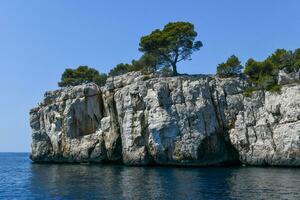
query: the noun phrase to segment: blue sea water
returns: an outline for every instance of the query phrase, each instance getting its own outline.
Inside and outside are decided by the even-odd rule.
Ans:
[[[43,200],[50,199],[63,199],[67,200],[72,199],[148,199],[231,199],[300,199],[300,168],[255,168],[257,167],[195,168],[155,167],[131,167],[111,165],[94,165],[50,164],[32,164],[27,153],[0,153],[0,199],[39,199]]]

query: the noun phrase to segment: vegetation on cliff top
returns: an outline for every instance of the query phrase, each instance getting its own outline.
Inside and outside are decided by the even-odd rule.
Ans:
[[[120,75],[132,71],[142,71],[145,73],[150,73],[155,72],[163,68],[172,68],[173,74],[176,75],[178,74],[177,69],[177,63],[186,60],[190,60],[193,52],[199,50],[203,46],[201,41],[195,41],[197,33],[194,29],[194,25],[188,22],[175,22],[171,23],[167,23],[162,30],[158,29],[154,30],[148,35],[141,37],[139,45],[139,51],[144,53],[139,60],[133,60],[131,64],[125,64],[123,63],[119,64],[109,72],[110,76]]]
[[[116,76],[120,75],[133,71],[141,71],[144,73],[152,73],[157,71],[158,69],[158,59],[155,57],[149,54],[145,54],[138,60],[132,60],[131,64],[127,64],[123,63],[118,64],[117,66],[110,70],[109,75],[110,76]]]
[[[137,60],[132,60],[131,64],[121,63],[111,69],[108,75],[113,76],[121,75],[133,71],[141,71],[144,73],[152,73],[161,70],[162,73],[169,73],[171,67],[174,75],[177,75],[177,63],[186,60],[190,60],[193,52],[199,50],[202,46],[202,41],[195,41],[197,33],[194,29],[194,25],[188,22],[173,22],[165,25],[162,30],[158,29],[154,30],[148,35],[141,37],[139,46],[139,50],[144,54]],[[61,82],[57,83],[60,87],[76,85],[89,82],[94,82],[102,86],[106,79],[106,74],[101,74],[96,70],[92,68],[88,68],[87,66],[81,66],[76,69],[66,69],[61,78]]]
[[[240,60],[234,55],[233,55],[229,57],[226,62],[220,63],[217,67],[217,75],[219,75],[221,77],[227,77],[234,76],[240,74],[243,67],[241,64]]]
[[[80,84],[93,82],[101,86],[105,84],[107,77],[108,76],[104,73],[100,74],[96,69],[90,68],[87,66],[80,66],[76,69],[66,69],[62,75],[61,80],[58,84],[60,87],[71,86],[80,85]]]
[[[216,74],[220,77],[231,77],[240,74],[242,69],[244,68],[244,75],[246,74],[249,82],[253,85],[244,92],[245,96],[250,96],[253,91],[258,90],[266,90],[272,92],[280,92],[281,87],[278,83],[278,78],[279,70],[284,70],[288,73],[297,72],[300,68],[300,49],[296,49],[295,51],[288,51],[284,49],[277,49],[273,54],[262,61],[257,61],[251,58],[245,63],[245,69],[241,64],[241,63],[237,57],[233,55],[234,56],[229,57],[227,61],[218,65]]]
[[[203,45],[201,41],[195,41],[197,33],[194,29],[194,25],[188,22],[175,22],[173,23],[167,23],[162,30],[158,29],[154,30],[151,34],[142,37],[140,41],[140,51],[150,55],[157,59],[157,65],[162,66],[172,67],[174,75],[177,75],[177,63],[181,61],[191,59],[191,54],[195,51],[199,50]]]
[[[170,74],[177,75],[177,63],[186,60],[190,60],[193,52],[198,50],[203,46],[201,41],[196,41],[197,33],[194,29],[194,25],[188,22],[172,22],[165,25],[163,29],[157,29],[153,31],[148,35],[141,37],[139,45],[139,50],[144,54],[137,60],[132,60],[131,64],[125,63],[120,63],[110,70],[108,76],[115,76],[124,74],[133,71],[141,71],[145,74],[152,73],[159,71],[163,74],[170,75]],[[253,91],[261,89],[276,92],[280,91],[280,87],[278,84],[278,76],[279,70],[284,70],[289,73],[298,71],[300,68],[300,48],[293,51],[288,51],[284,49],[277,49],[273,54],[262,61],[257,61],[251,58],[246,63],[244,67],[238,57],[234,55],[230,56],[225,62],[220,63],[217,67],[216,75],[223,78],[236,76],[242,73],[246,74],[249,81],[252,85],[245,91],[245,95],[250,95]],[[105,84],[108,75],[102,73],[100,74],[97,70],[86,66],[80,66],[76,69],[66,69],[62,75],[61,80],[58,84],[61,87],[78,85],[83,83],[94,82],[100,86]],[[242,72],[243,67],[244,71]]]
[[[258,89],[262,89],[273,92],[279,92],[281,87],[278,84],[278,76],[279,70],[285,70],[287,73],[296,72],[300,69],[300,49],[296,49],[295,51],[288,51],[284,49],[277,49],[273,54],[262,61],[256,61],[251,58],[247,61],[245,66],[244,73],[247,75],[248,79],[252,84],[254,88]]]

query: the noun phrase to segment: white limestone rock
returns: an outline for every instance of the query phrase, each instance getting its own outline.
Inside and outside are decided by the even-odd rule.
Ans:
[[[279,70],[278,77],[278,84],[283,85],[287,84],[294,83],[300,80],[300,70],[292,72],[289,72],[285,69],[281,70]]]
[[[238,115],[235,123],[235,127],[230,131],[230,138],[232,143],[239,153],[241,161],[246,164],[255,165],[297,166],[300,166],[300,88],[299,84],[294,86],[284,86],[280,94],[267,92],[266,93],[260,92],[255,93],[252,97],[244,99],[245,110],[241,111]]]
[[[299,119],[300,107],[298,103],[300,99],[299,86],[291,86],[283,88],[282,94],[276,94],[257,92],[250,98],[246,98],[242,94],[247,85],[245,77],[223,78],[201,75],[184,75],[173,77],[162,77],[156,74],[144,75],[139,72],[133,72],[125,75],[109,78],[106,85],[101,88],[94,84],[86,84],[78,86],[65,88],[45,94],[45,98],[38,106],[30,111],[30,122],[32,129],[32,152],[31,157],[33,161],[48,162],[117,162],[129,165],[145,165],[149,164],[202,166],[241,162],[248,164],[260,165],[262,164],[299,166]]]

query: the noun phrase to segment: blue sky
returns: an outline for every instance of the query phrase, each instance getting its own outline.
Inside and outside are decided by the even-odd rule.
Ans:
[[[235,54],[244,62],[250,57],[260,60],[264,58],[277,48],[295,49],[300,46],[300,1],[296,0],[223,0],[209,0],[205,1],[197,0],[154,0],[150,1],[134,0],[100,0],[96,1],[72,0],[0,0],[0,67],[1,71],[0,86],[1,95],[0,100],[0,151],[30,151],[31,131],[29,125],[29,109],[35,106],[42,98],[45,91],[56,89],[61,73],[68,67],[74,68],[80,65],[87,65],[95,68],[102,72],[108,72],[110,68],[121,62],[128,62],[139,57],[138,46],[140,37],[171,21],[188,21],[194,23],[200,40],[204,43],[203,48],[192,56],[193,60],[179,64],[179,73],[214,73],[217,64],[224,61],[228,56]]]

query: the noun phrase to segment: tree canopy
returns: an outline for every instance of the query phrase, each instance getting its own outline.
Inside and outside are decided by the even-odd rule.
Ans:
[[[115,76],[119,75],[124,74],[131,71],[141,71],[145,73],[152,73],[164,68],[164,72],[166,71],[166,67],[172,67],[173,71],[173,74],[177,75],[177,63],[183,60],[187,60],[191,59],[191,55],[194,51],[199,50],[202,45],[202,41],[195,41],[197,34],[194,29],[194,25],[188,22],[174,22],[166,24],[162,30],[158,29],[154,30],[151,34],[142,37],[140,41],[140,46],[139,50],[144,53],[138,60],[132,60],[131,64],[120,63],[113,68],[109,73],[110,76]]]
[[[188,22],[174,22],[166,24],[162,30],[158,29],[155,30],[148,35],[142,37],[140,41],[140,46],[139,50],[156,58],[158,62],[157,65],[163,66],[172,67],[173,72],[176,76],[177,72],[177,63],[181,61],[191,59],[191,54],[195,51],[199,50],[203,46],[201,41],[195,41],[197,33],[194,29],[194,25]]]
[[[105,84],[107,77],[107,75],[103,73],[101,74],[95,69],[94,68],[90,68],[87,66],[80,66],[76,69],[72,69],[68,68],[64,71],[62,75],[61,80],[58,84],[60,87],[71,86],[80,85],[80,84],[93,82],[101,86]]]
[[[243,67],[241,64],[240,60],[234,55],[233,55],[229,57],[225,63],[224,62],[219,64],[217,68],[217,75],[221,76],[222,77],[228,77],[236,75],[241,73],[241,71]]]

